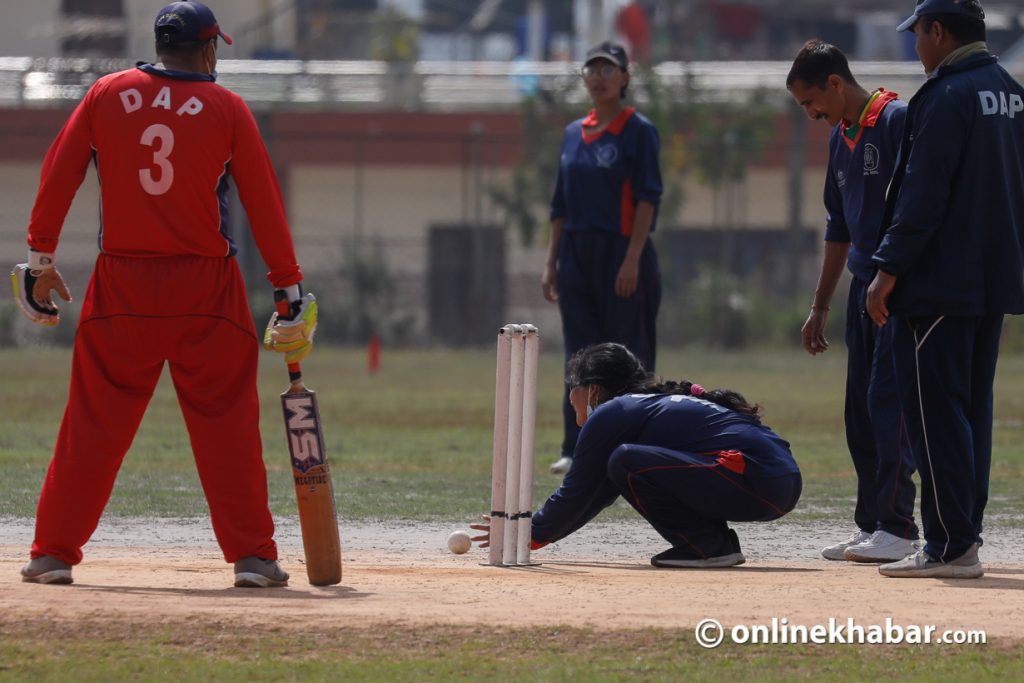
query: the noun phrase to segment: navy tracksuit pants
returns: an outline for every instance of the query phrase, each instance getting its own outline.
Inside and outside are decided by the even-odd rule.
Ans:
[[[911,446],[920,469],[922,483],[921,506],[926,552],[941,561],[951,561],[963,555],[974,542],[980,543],[984,509],[987,503],[992,444],[993,386],[1003,320],[1002,314],[973,317],[935,316],[892,316],[893,344],[898,389]]]
[[[868,282],[855,277],[851,280],[846,317],[846,341],[848,349],[848,361],[845,406],[845,422],[847,442],[857,476],[857,494],[854,520],[858,527],[867,533],[882,530],[904,539],[918,539],[919,533],[914,518],[915,486],[911,476],[915,470],[915,462],[904,431],[896,382],[892,344],[892,322],[880,329],[864,312]]]
[[[803,487],[800,472],[787,473],[769,478],[750,477],[736,472],[704,455],[682,452],[649,445],[625,444],[613,451],[608,464],[608,474],[623,496],[672,546],[690,551],[696,560],[733,553],[726,521],[768,521],[780,518],[795,507]]]
[[[563,232],[559,246],[558,269],[558,303],[561,316],[566,361],[576,352],[593,344],[608,342],[621,343],[633,352],[648,371],[654,372],[656,351],[656,319],[661,297],[660,274],[654,247],[649,238],[640,257],[637,290],[628,298],[619,298],[615,292],[615,281],[628,247],[629,237],[605,231],[589,230],[568,230]],[[569,403],[567,386],[563,399],[564,437],[561,452],[563,456],[572,456],[580,430],[576,423],[575,413]]]

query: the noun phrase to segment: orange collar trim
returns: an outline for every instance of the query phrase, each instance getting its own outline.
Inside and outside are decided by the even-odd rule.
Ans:
[[[857,132],[855,138],[851,140],[845,132],[855,125],[843,119],[840,124],[842,137],[851,150],[855,148],[859,141],[865,128],[875,127],[883,110],[892,101],[898,99],[898,94],[879,88],[863,111],[857,124]]]
[[[890,102],[898,98],[898,93],[890,92],[880,88],[878,91],[878,95],[861,117],[860,124],[863,127],[874,127],[886,105]]]
[[[598,125],[596,110],[591,110],[583,120],[581,128],[584,142],[589,144],[600,138],[605,132],[615,135],[620,135],[629,119],[635,114],[635,107],[627,107],[601,131],[594,133],[589,133],[586,128]]]

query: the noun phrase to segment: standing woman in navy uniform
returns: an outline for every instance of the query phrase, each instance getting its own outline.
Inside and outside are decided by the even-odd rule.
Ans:
[[[649,371],[655,368],[656,338],[655,324],[661,296],[660,276],[654,247],[648,237],[654,231],[662,187],[659,163],[660,141],[653,123],[623,103],[629,82],[628,59],[622,46],[605,41],[588,51],[581,75],[594,106],[588,115],[567,125],[561,146],[559,172],[551,207],[552,232],[541,282],[545,299],[559,305],[567,360],[578,350],[600,342],[619,342],[631,350]],[[565,430],[560,459],[551,466],[553,475],[567,472],[579,432],[567,392],[563,404]]]

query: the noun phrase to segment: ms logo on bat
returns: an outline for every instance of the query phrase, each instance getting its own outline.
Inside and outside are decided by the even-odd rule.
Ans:
[[[286,427],[288,434],[293,469],[305,473],[314,467],[325,465],[322,436],[317,418],[318,414],[314,395],[308,394],[288,395],[283,397]]]

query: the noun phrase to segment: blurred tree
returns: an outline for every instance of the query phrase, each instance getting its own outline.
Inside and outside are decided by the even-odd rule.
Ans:
[[[745,184],[750,166],[758,160],[773,135],[778,108],[769,101],[766,91],[758,90],[747,98],[733,101],[696,104],[692,109],[693,164],[699,180],[713,188],[713,228],[721,232],[722,240],[716,263],[710,264],[707,274],[708,321],[706,325],[707,341],[710,346],[722,345],[728,348],[745,347],[748,333],[746,296],[738,279],[732,276],[736,249],[735,232],[745,220]]]
[[[368,54],[370,58],[387,62],[388,70],[385,86],[385,103],[392,108],[405,109],[415,109],[420,101],[420,82],[414,67],[419,55],[419,31],[416,22],[398,9],[389,8],[378,13],[373,20]]]
[[[698,179],[717,190],[727,182],[744,180],[750,165],[759,160],[761,154],[774,133],[774,127],[779,108],[769,101],[766,91],[758,90],[744,100],[695,104],[689,110],[693,142],[691,146],[694,165]]]
[[[487,189],[491,200],[504,214],[503,224],[517,231],[521,243],[526,246],[532,246],[541,222],[540,215],[546,224],[546,210],[550,203],[558,173],[559,155],[563,129],[576,115],[566,99],[568,92],[578,86],[574,81],[572,88],[565,86],[552,90],[538,90],[536,94],[525,97],[522,103],[520,115],[523,134],[522,158],[513,170],[511,180],[507,183],[493,185]]]
[[[335,298],[322,311],[330,311],[330,315],[321,314],[321,331],[325,340],[335,343],[364,345],[373,337],[390,342],[406,342],[413,322],[411,314],[399,306],[397,281],[388,262],[385,249],[379,240],[372,240],[368,243],[346,240],[343,244],[341,264],[337,272],[340,279],[340,286],[336,288]]]
[[[392,62],[415,62],[419,55],[419,33],[417,23],[398,9],[391,7],[376,13],[373,23],[369,49],[370,59]]]

